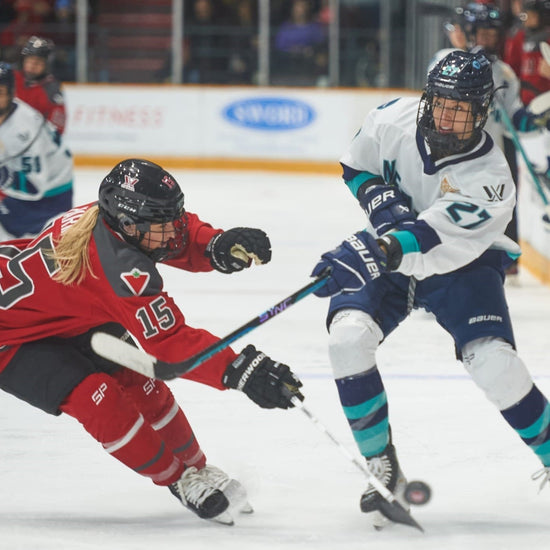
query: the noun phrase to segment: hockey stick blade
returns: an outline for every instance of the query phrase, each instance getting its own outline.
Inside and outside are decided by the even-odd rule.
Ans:
[[[118,338],[110,334],[101,332],[97,332],[92,335],[91,342],[91,346],[95,353],[106,359],[135,371],[149,378],[158,378],[156,371],[159,361],[153,356]]]
[[[395,497],[376,476],[371,473],[365,464],[358,461],[349,451],[304,404],[289,388],[282,389],[290,399],[295,408],[300,409],[318,429],[326,435],[338,448],[343,455],[349,460],[366,476],[367,480],[382,497],[381,501],[380,512],[392,522],[407,525],[416,528],[422,532],[424,532],[423,528],[416,521],[406,509],[397,501]]]
[[[539,43],[539,47],[541,54],[543,57],[545,62],[550,65],[550,45],[546,42],[542,41],[540,42]]]
[[[405,508],[395,499],[392,503],[384,499],[380,501],[379,510],[382,514],[392,522],[399,523],[413,527],[424,533],[424,530]]]
[[[228,346],[233,342],[284,311],[289,307],[320,288],[325,284],[330,274],[330,267],[323,272],[316,279],[279,302],[250,321],[195,355],[183,361],[174,363],[165,362],[107,333],[97,332],[92,336],[91,343],[94,352],[102,357],[149,377],[164,380],[170,380],[180,376],[194,369]]]
[[[537,96],[529,103],[528,107],[528,111],[534,115],[539,116],[549,111],[550,109],[550,90]]]

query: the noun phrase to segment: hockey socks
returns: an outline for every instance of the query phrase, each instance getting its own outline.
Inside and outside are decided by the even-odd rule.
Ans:
[[[90,434],[103,446],[106,451],[125,465],[141,475],[148,477],[156,484],[167,485],[176,481],[181,477],[185,465],[172,452],[151,425],[146,421],[133,402],[126,395],[115,379],[103,373],[97,373],[87,377],[73,390],[60,407],[63,412],[77,419]]]
[[[142,375],[123,368],[114,375],[124,388],[126,393],[131,399],[145,418],[166,444],[168,449],[172,451],[187,467],[193,466],[200,470],[206,463],[206,457],[202,451],[190,425],[185,415],[176,402],[168,386],[163,381],[150,379]]]
[[[546,398],[534,384],[529,393],[515,405],[500,412],[508,423],[514,428],[521,438],[535,453],[545,467],[550,466],[550,406]]]
[[[390,442],[387,399],[382,380],[377,368],[375,367],[366,372],[344,378],[336,379],[336,383],[341,403],[356,442],[362,455],[369,457],[382,452]]]

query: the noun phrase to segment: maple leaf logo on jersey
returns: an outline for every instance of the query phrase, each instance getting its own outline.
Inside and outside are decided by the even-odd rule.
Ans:
[[[147,286],[150,279],[150,274],[146,272],[143,272],[136,268],[134,268],[129,272],[121,273],[121,278],[135,296],[139,296],[144,290]]]
[[[442,193],[444,194],[449,192],[453,193],[457,193],[459,192],[457,189],[453,188],[449,181],[448,182],[447,176],[444,176],[441,182],[440,188]]]
[[[132,191],[135,191],[135,184],[139,181],[138,178],[132,177],[128,175],[124,175],[124,181],[121,185],[122,188]]]

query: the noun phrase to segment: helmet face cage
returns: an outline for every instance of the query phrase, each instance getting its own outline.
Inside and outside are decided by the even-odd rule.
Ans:
[[[417,126],[433,153],[440,157],[456,154],[473,148],[480,140],[483,128],[487,120],[489,107],[492,99],[493,91],[492,69],[490,62],[482,52],[474,53],[459,51],[454,51],[449,54],[436,65],[429,74],[427,84],[420,102],[417,117]],[[434,107],[440,98],[469,103],[470,107],[469,121],[460,132],[460,124],[455,125],[453,132],[440,132],[434,118]],[[449,123],[455,122],[446,119]]]
[[[120,234],[125,241],[141,250],[155,261],[161,261],[174,258],[182,252],[187,243],[187,220],[184,207],[184,195],[173,177],[156,164],[139,159],[130,159],[120,163],[108,174],[100,185],[99,196],[99,206],[101,214],[109,226]]]

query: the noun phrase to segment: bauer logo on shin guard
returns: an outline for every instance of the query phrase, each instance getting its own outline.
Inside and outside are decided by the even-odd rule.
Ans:
[[[372,253],[358,237],[354,234],[346,239],[346,240],[350,245],[358,254],[364,263],[365,267],[368,272],[371,279],[376,279],[381,275],[379,266],[374,258]]]

